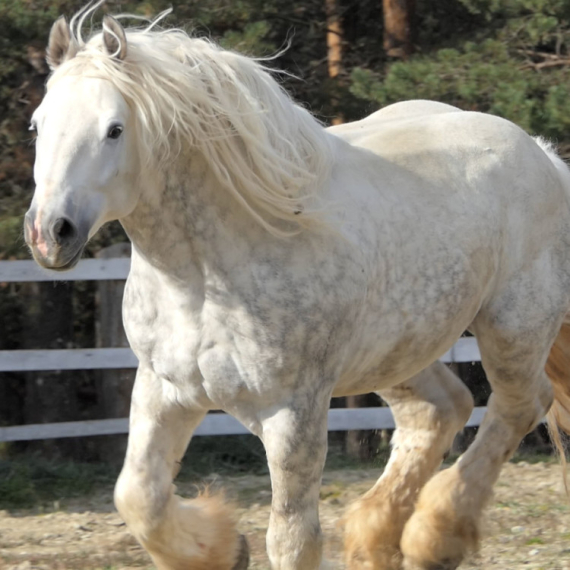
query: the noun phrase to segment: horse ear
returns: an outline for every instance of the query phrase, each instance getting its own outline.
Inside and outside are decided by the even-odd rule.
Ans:
[[[109,15],[105,15],[103,18],[103,41],[108,54],[120,60],[124,60],[127,53],[127,41],[125,31],[122,25],[113,17]]]
[[[77,43],[71,34],[70,27],[64,16],[60,16],[53,24],[50,32],[47,51],[46,60],[51,70],[54,70],[66,60],[71,58],[78,52]]]

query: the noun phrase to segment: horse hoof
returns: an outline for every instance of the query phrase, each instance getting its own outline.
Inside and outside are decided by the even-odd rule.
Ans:
[[[249,563],[250,558],[249,553],[249,546],[246,538],[244,535],[240,535],[240,549],[237,561],[231,570],[247,570]]]

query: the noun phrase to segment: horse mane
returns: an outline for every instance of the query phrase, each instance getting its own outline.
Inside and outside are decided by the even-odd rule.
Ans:
[[[189,146],[201,152],[219,181],[261,225],[274,235],[283,237],[295,234],[322,221],[319,193],[329,175],[332,162],[330,143],[321,124],[306,110],[295,104],[260,61],[222,48],[207,39],[194,37],[179,29],[163,30],[153,29],[156,21],[145,28],[126,28],[127,54],[123,61],[109,55],[103,46],[102,32],[92,32],[85,41],[81,34],[81,26],[88,12],[72,20],[72,37],[78,48],[76,55],[59,66],[48,81],[48,87],[66,75],[82,75],[106,79],[113,83],[137,115],[143,160],[163,169]]]

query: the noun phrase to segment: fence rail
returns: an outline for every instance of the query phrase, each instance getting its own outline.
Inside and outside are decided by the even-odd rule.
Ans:
[[[0,351],[0,372],[14,372],[60,370],[84,370],[136,368],[138,364],[137,358],[129,348],[95,348],[88,349],[26,350]],[[65,274],[41,269],[32,261],[0,261],[0,283],[15,282],[93,280],[126,280],[130,266],[130,259],[126,258],[81,260],[75,268]],[[0,442],[60,438],[120,434],[128,433],[128,418],[0,427]],[[395,427],[390,408],[360,408],[356,409],[329,409],[328,431],[337,431],[371,429],[389,429]],[[250,433],[238,420],[223,413],[207,414],[194,435],[229,435]],[[444,362],[471,362],[481,360],[475,337],[460,338],[453,347],[440,358]],[[467,426],[479,426],[486,408],[475,408]]]
[[[128,433],[128,418],[92,420],[73,422],[62,422],[50,424],[37,424],[21,426],[0,427],[0,441],[15,441],[92,436],[122,434]],[[368,408],[348,409],[335,408],[328,411],[328,431],[392,429],[396,426],[390,409],[385,407],[372,407]],[[242,435],[251,432],[236,419],[224,413],[212,413],[207,415],[195,431],[193,436]],[[480,425],[483,416],[487,408],[479,407],[474,409],[466,425],[472,427]]]
[[[138,360],[130,348],[95,348],[93,349],[57,349],[0,351],[0,372],[15,372],[47,370],[84,370],[134,368],[138,367]],[[480,355],[475,337],[460,338],[453,347],[440,358],[443,363],[480,361]]]
[[[107,369],[138,368],[138,360],[130,348],[95,348],[93,349],[62,349],[28,350],[0,351],[0,372],[11,371],[15,372],[48,370],[84,370]]]
[[[53,271],[42,268],[33,261],[29,260],[0,261],[0,283],[13,282],[67,281],[86,280],[123,280],[127,278],[130,267],[130,258],[102,258],[100,259],[83,259],[71,270],[63,272]]]

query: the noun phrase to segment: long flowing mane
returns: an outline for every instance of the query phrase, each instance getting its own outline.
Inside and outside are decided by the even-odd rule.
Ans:
[[[111,81],[136,113],[140,131],[143,158],[163,169],[189,145],[202,153],[222,185],[237,198],[256,220],[274,235],[290,235],[315,224],[320,218],[318,200],[319,191],[328,177],[332,160],[328,139],[321,124],[304,109],[295,104],[260,61],[221,48],[207,39],[192,37],[180,29],[156,30],[152,22],[147,28],[127,28],[127,56],[120,62],[104,50],[101,32],[92,32],[85,41],[81,34],[82,17],[72,19],[72,34],[78,48],[77,54],[55,70],[48,83],[48,87],[64,76],[75,75],[93,76]]]

